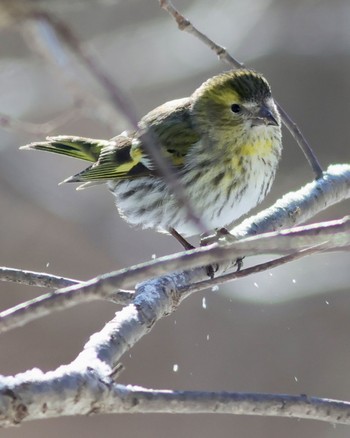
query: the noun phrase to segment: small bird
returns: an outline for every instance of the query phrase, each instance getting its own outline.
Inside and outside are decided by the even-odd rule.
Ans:
[[[207,80],[188,97],[167,102],[146,114],[139,122],[139,130],[135,132],[125,132],[109,140],[99,140],[74,136],[52,136],[41,142],[35,142],[20,148],[24,149],[48,151],[92,162],[88,168],[64,181],[82,183],[78,189],[105,182],[115,198],[120,215],[132,225],[170,233],[186,246],[186,241],[182,236],[191,236],[198,233],[197,227],[189,221],[184,207],[180,206],[144,147],[143,133],[151,132],[157,139],[158,152],[169,160],[195,212],[210,229],[220,229],[227,226],[261,202],[270,190],[281,154],[281,121],[267,81],[261,74],[249,69],[240,69],[222,73]]]

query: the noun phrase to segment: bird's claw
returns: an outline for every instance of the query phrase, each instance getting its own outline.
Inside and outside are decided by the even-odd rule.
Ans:
[[[237,266],[237,268],[236,272],[242,271],[241,270],[243,266],[243,261],[245,257],[243,256],[244,257],[239,257],[235,260],[234,265],[235,266]]]
[[[215,273],[218,271],[219,265],[215,263],[214,264],[208,265],[206,267],[206,273],[210,279],[213,279],[215,275]]]

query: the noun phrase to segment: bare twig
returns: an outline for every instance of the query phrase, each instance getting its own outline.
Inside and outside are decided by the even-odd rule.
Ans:
[[[80,281],[72,279],[57,276],[50,274],[23,270],[5,267],[0,267],[0,281],[14,282],[27,285],[41,287],[46,287],[52,289],[56,289],[65,287],[81,283]]]
[[[317,245],[317,246],[296,252],[282,257],[258,264],[248,268],[242,269],[238,271],[224,274],[209,280],[205,280],[200,282],[187,285],[180,289],[182,294],[191,294],[214,286],[221,285],[228,282],[249,276],[250,275],[272,269],[299,259],[303,257],[323,251],[322,245]]]
[[[80,100],[75,103],[71,109],[66,110],[61,114],[44,123],[32,123],[16,119],[4,114],[0,114],[0,127],[8,129],[36,135],[46,135],[69,121],[76,119],[83,113],[84,109],[82,105],[82,101]]]
[[[143,412],[184,413],[222,413],[240,415],[257,415],[311,419],[338,424],[350,424],[350,403],[336,400],[318,398],[305,395],[298,395],[251,393],[214,392],[190,391],[172,391],[166,390],[160,391],[148,390],[143,388],[129,386],[124,389],[131,391],[127,393],[121,391],[123,401],[128,401],[129,412],[133,412],[132,404],[137,405],[136,409]]]
[[[82,281],[61,277],[50,274],[11,268],[5,267],[0,267],[0,281],[14,282],[27,285],[39,287],[46,287],[50,289],[58,289],[67,287],[76,284],[82,284]],[[134,291],[122,289],[122,290],[113,291],[105,298],[117,304],[128,304],[134,299]]]
[[[198,39],[213,51],[219,58],[223,62],[234,68],[243,68],[246,66],[237,60],[229,54],[225,48],[217,44],[200,31],[176,9],[170,0],[159,0],[161,8],[168,12],[175,20],[180,30],[185,31],[196,37]],[[279,111],[283,122],[303,152],[309,163],[317,179],[322,177],[322,173],[323,171],[319,162],[311,147],[302,133],[296,124],[279,104],[275,102]]]

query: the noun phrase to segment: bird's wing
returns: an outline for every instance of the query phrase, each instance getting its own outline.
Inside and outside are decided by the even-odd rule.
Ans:
[[[101,148],[97,161],[89,167],[74,176],[68,178],[63,182],[92,182],[90,181],[102,182],[119,179],[131,179],[151,174],[151,170],[141,163],[142,154],[133,149],[134,137],[134,133],[126,135],[122,134],[111,139],[105,146]]]
[[[156,108],[141,119],[140,124],[141,130],[151,127],[152,133],[158,141],[157,146],[162,150],[158,151],[165,156],[175,168],[181,168],[185,163],[186,156],[189,150],[194,143],[198,142],[200,138],[198,133],[194,128],[191,122],[190,107],[191,102],[189,97],[168,102]],[[145,148],[140,144],[142,152],[141,162],[150,168],[154,168],[152,161],[145,152]]]
[[[184,165],[186,156],[191,146],[199,140],[199,136],[192,126],[189,109],[190,100],[186,98],[168,102],[155,109],[142,118],[139,125],[141,129],[135,133],[124,133],[110,140],[108,144],[101,149],[98,160],[93,165],[72,177],[68,178],[65,182],[77,182],[100,181],[123,179],[134,179],[140,177],[152,175],[159,175],[158,169],[147,152],[144,143],[143,132],[151,132],[151,137],[155,138],[159,153],[169,160],[171,165],[175,168],[180,168]]]
[[[186,98],[165,103],[147,114],[139,123],[139,131],[131,133],[126,132],[109,140],[99,140],[70,136],[47,137],[46,141],[33,143],[22,147],[22,149],[37,150],[42,150],[81,159],[94,163],[79,173],[66,179],[62,182],[75,182],[92,183],[83,185],[88,186],[109,180],[130,179],[152,175],[159,175],[158,169],[147,152],[144,133],[150,133],[150,139],[155,138],[155,145],[159,153],[169,160],[171,165],[175,168],[180,168],[184,165],[186,156],[191,146],[199,140],[199,136],[191,125],[190,106],[190,99]]]
[[[48,136],[45,141],[31,143],[19,148],[23,150],[40,150],[54,153],[93,162],[97,161],[103,147],[108,145],[109,141],[103,140],[93,139],[76,136],[61,135],[57,136]]]

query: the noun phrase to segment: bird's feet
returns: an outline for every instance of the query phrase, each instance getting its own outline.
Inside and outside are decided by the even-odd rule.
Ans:
[[[194,246],[187,241],[182,235],[177,232],[174,228],[170,227],[169,229],[169,233],[182,245],[185,250],[188,250],[195,249],[195,246]]]
[[[236,272],[242,271],[241,270],[243,266],[243,261],[245,257],[244,256],[242,257],[238,257],[235,261],[233,266],[237,266]]]
[[[185,250],[189,250],[194,249],[196,248],[191,244],[180,234],[173,228],[169,228],[169,233],[182,245]],[[206,272],[209,278],[213,279],[218,269],[218,265],[216,264],[212,264],[214,265],[210,265],[206,266]],[[201,246],[204,246],[201,240]]]

